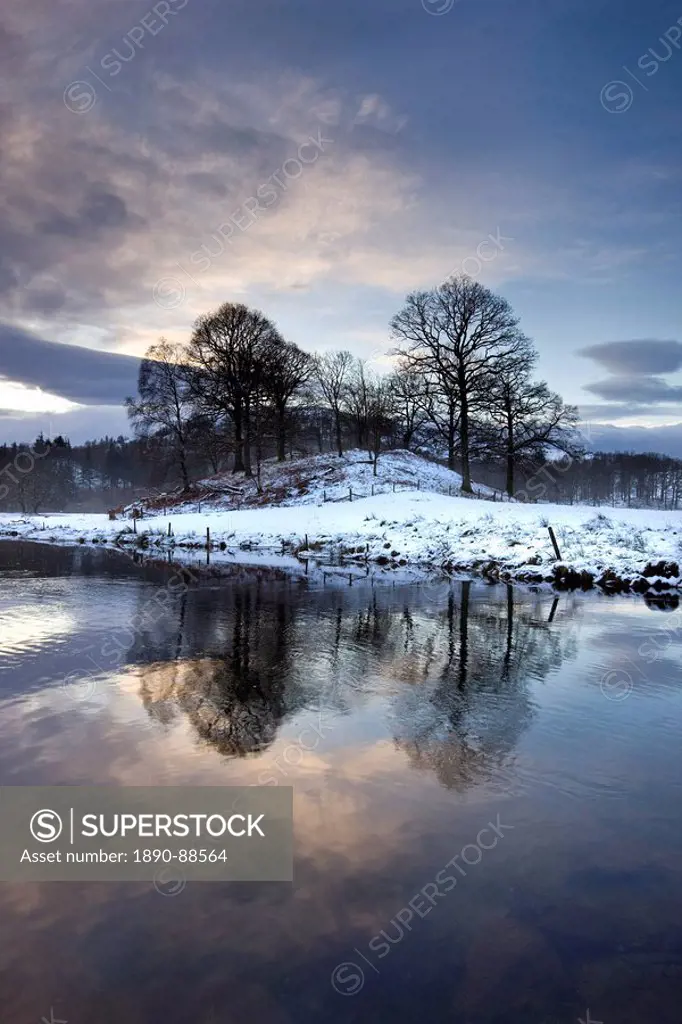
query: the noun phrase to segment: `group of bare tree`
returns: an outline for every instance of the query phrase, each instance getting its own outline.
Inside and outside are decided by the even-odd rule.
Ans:
[[[461,469],[463,491],[472,491],[471,461],[501,461],[505,467],[507,492],[514,494],[516,469],[550,449],[577,455],[577,411],[533,377],[537,355],[507,301],[467,276],[458,276],[431,291],[412,293],[391,323],[393,370],[381,376],[346,350],[311,355],[283,338],[276,325],[259,311],[232,302],[198,318],[186,346],[162,341],[148,350],[140,370],[138,396],[127,400],[128,412],[139,436],[164,437],[184,488],[190,487],[190,454],[199,450],[216,473],[231,455],[232,471],[259,478],[262,459],[272,455],[283,462],[289,453],[306,454],[311,444],[336,451],[341,456],[347,446],[365,449],[376,463],[383,446],[415,448],[437,457],[442,454],[451,469]]]
[[[177,483],[187,491],[194,480],[229,468],[259,481],[264,458],[284,459],[324,451],[364,450],[373,461],[375,473],[380,452],[386,448],[407,448],[447,462],[450,468],[461,471],[463,492],[472,491],[472,466],[490,469],[513,496],[519,476],[524,478],[551,452],[575,459],[580,453],[576,411],[534,376],[537,355],[508,302],[469,277],[459,275],[432,290],[410,294],[391,322],[390,370],[382,375],[346,350],[310,354],[284,338],[275,324],[261,312],[231,301],[198,318],[185,345],[162,340],[148,350],[140,366],[137,396],[125,400],[136,441],[106,439],[72,451],[66,442],[54,445],[55,456],[21,478],[6,500],[26,511],[70,503],[72,495],[98,489],[114,498],[117,492]]]
[[[675,510],[682,506],[682,460],[654,453],[610,453],[597,452],[581,458],[567,458],[545,465],[524,485],[527,498],[568,503],[633,507],[651,507]]]
[[[507,493],[514,494],[516,467],[550,448],[576,454],[579,447],[577,440],[577,410],[567,405],[543,383],[532,380],[537,356],[530,340],[524,335],[509,303],[467,276],[452,278],[436,289],[413,293],[391,323],[392,336],[397,342],[399,393],[408,435],[411,439],[420,414],[440,438],[450,469],[461,468],[464,491],[472,491],[471,462],[500,458],[505,464]]]

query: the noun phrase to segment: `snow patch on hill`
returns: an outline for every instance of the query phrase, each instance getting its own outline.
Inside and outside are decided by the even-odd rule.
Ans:
[[[243,474],[223,473],[200,480],[191,498],[181,495],[162,495],[135,504],[144,511],[156,512],[172,508],[175,513],[207,510],[258,508],[275,505],[279,507],[346,501],[381,494],[417,490],[452,495],[461,494],[462,478],[460,474],[409,451],[398,450],[379,455],[375,475],[373,462],[364,451],[352,450],[341,456],[330,453],[279,463],[275,460],[268,460],[261,466],[260,489],[255,478],[245,478]],[[475,484],[473,496],[501,500],[504,496],[488,487]]]

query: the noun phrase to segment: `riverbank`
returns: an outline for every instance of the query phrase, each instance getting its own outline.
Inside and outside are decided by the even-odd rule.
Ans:
[[[423,578],[446,574],[472,574],[494,579],[589,589],[595,585],[609,591],[682,589],[679,562],[682,545],[682,522],[677,514],[663,511],[598,508],[584,506],[504,504],[418,491],[402,491],[346,502],[228,510],[207,510],[116,520],[97,514],[61,514],[32,516],[0,515],[0,537],[63,544],[96,544],[163,553],[198,551],[209,543],[211,551],[227,553],[237,562],[283,555],[327,563],[377,567],[387,571],[407,568]],[[557,560],[547,527],[554,529],[562,557]]]

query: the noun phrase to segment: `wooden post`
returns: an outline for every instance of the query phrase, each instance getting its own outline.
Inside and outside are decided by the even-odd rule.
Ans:
[[[137,534],[137,524],[136,526],[137,521],[137,517],[134,515],[133,514],[134,534]]]
[[[393,493],[395,493],[396,488],[395,481],[392,486]]]
[[[371,489],[371,496],[374,496],[375,490],[374,484],[372,484]]]
[[[207,527],[206,532],[206,544],[207,550],[210,550],[210,529],[211,528]]]
[[[349,501],[352,502],[353,498],[353,496],[352,487],[349,487]]]
[[[417,483],[417,489],[419,492],[420,488],[420,482],[418,478]]]
[[[323,503],[326,503],[326,490],[323,490]]]
[[[171,522],[169,522],[168,525],[168,536],[171,537],[172,535],[172,529]]]
[[[553,528],[549,525],[548,530],[551,539],[557,561],[561,561],[561,554]]]
[[[309,545],[307,532],[305,535],[305,550],[309,550]]]

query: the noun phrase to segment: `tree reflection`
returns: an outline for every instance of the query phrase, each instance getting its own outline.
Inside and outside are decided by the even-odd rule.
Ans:
[[[572,600],[568,597],[556,623],[557,603],[509,587],[504,591],[469,582],[429,589],[298,592],[260,579],[254,584],[239,583],[218,589],[191,591],[180,600],[172,623],[166,623],[166,638],[155,637],[155,662],[142,668],[141,696],[146,709],[155,719],[168,722],[184,714],[200,737],[225,755],[242,757],[257,753],[273,742],[284,719],[303,708],[326,708],[332,713],[350,712],[378,697],[386,702],[395,743],[416,768],[432,770],[444,786],[461,790],[500,771],[534,716],[529,681],[544,677],[576,652],[576,636],[570,627]]]
[[[507,586],[504,604],[498,600],[471,602],[471,583],[463,582],[458,593],[452,591],[438,627],[438,635],[428,644],[430,661],[419,689],[404,692],[395,700],[395,741],[416,768],[432,770],[445,787],[462,790],[500,772],[535,715],[529,684],[532,679],[543,678],[576,652],[576,638],[569,629],[553,630],[540,613],[540,606]],[[554,605],[548,616],[552,621],[557,609]]]
[[[205,600],[193,600],[197,595],[183,595],[178,614],[175,650],[198,649],[210,656],[185,658],[164,663],[157,662],[142,668],[141,696],[145,707],[154,718],[168,722],[180,711],[185,714],[202,739],[211,743],[222,753],[231,756],[244,756],[261,750],[272,742],[286,713],[295,707],[290,683],[292,650],[289,641],[293,607],[283,599],[264,608],[261,587],[253,588],[234,588],[228,610],[220,601],[221,616],[206,614]]]

